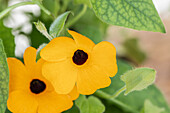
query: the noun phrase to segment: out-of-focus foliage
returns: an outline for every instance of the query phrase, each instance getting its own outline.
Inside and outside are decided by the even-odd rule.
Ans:
[[[1,19],[0,22],[0,39],[2,39],[4,45],[5,51],[6,52],[8,57],[14,57],[15,56],[14,53],[15,46],[14,37],[11,32],[12,32],[12,29],[8,28],[3,25],[3,21]]]
[[[1,11],[6,8],[8,4],[8,0],[0,0],[0,11]]]
[[[79,5],[80,4],[85,4],[90,7],[91,7],[91,5],[90,0],[74,0],[74,3]]]
[[[163,108],[158,107],[154,105],[148,100],[146,100],[144,104],[144,108],[142,112],[143,113],[160,113],[164,112],[165,109]]]
[[[124,47],[125,51],[125,55],[123,56],[125,56],[131,60],[132,61],[138,64],[140,64],[146,59],[146,55],[145,52],[142,51],[139,44],[139,40],[136,38],[129,38],[127,39],[126,39],[122,45]]]

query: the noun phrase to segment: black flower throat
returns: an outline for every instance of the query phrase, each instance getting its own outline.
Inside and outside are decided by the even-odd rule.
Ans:
[[[46,89],[46,84],[42,81],[38,79],[33,79],[30,84],[30,89],[32,93],[38,94],[42,92]]]
[[[82,50],[77,50],[74,54],[72,58],[74,63],[78,65],[82,65],[83,64],[87,61],[88,57],[88,54]]]

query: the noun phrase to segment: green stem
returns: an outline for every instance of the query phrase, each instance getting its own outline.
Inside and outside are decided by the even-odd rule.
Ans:
[[[123,108],[132,113],[140,113],[138,111],[129,106],[118,100],[114,98],[110,95],[100,90],[99,90],[95,92],[94,95],[104,99],[110,100],[111,102]]]
[[[1,12],[0,13],[0,19],[1,19],[6,15],[12,10],[20,6],[27,5],[36,4],[33,2],[22,2],[17,4],[16,4],[9,7]]]
[[[40,2],[35,2],[42,10],[43,11],[47,14],[47,15],[52,16],[51,12],[44,7]]]
[[[116,93],[111,96],[111,98],[117,98],[115,97],[119,96],[119,94],[120,94],[124,91],[126,90],[126,86],[123,86],[123,87],[116,92]]]
[[[63,5],[62,5],[60,10],[61,14],[65,12],[69,3],[67,0],[63,0]]]
[[[36,2],[33,1],[29,2],[23,2],[15,4],[9,7],[1,12],[0,13],[0,19],[1,19],[6,15],[12,10],[20,6],[28,5],[32,5],[36,4],[48,15],[52,16],[51,12],[46,9],[40,2]]]
[[[83,7],[80,13],[74,18],[66,24],[66,28],[69,28],[71,26],[82,17],[85,13],[87,9],[87,5],[83,5]]]

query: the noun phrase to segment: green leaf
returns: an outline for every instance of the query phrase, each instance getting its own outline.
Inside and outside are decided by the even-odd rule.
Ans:
[[[66,20],[68,16],[71,12],[69,11],[66,12],[57,17],[57,19],[55,19],[55,20],[51,25],[49,29],[50,35],[55,38],[56,36],[57,38],[64,27]]]
[[[123,48],[124,47],[126,54],[125,52],[125,56],[127,56],[131,60],[136,63],[139,64],[140,64],[146,59],[146,55],[145,52],[142,51],[139,45],[139,40],[136,38],[129,38],[131,39],[126,39],[123,44]]]
[[[74,0],[74,3],[77,4],[85,4],[90,7],[91,7],[91,5],[90,0]]]
[[[146,88],[150,85],[154,83],[156,75],[156,71],[154,69],[148,68],[136,68],[138,69],[131,70],[127,72],[123,75],[121,76],[121,80],[125,82],[126,86],[126,90],[125,95],[126,95],[131,92],[134,91],[138,90],[138,91],[142,90]]]
[[[152,0],[91,0],[92,6],[97,16],[103,21],[109,24],[120,26],[121,26],[138,30],[152,31],[156,32],[160,32],[164,33],[166,32],[163,24],[153,4]]]
[[[152,104],[149,100],[145,100],[144,107],[144,113],[162,113],[162,112],[166,110],[163,108],[158,107]]]
[[[131,93],[126,96],[125,97],[123,93],[119,95],[116,99],[117,100],[127,105],[136,110],[140,111],[143,107],[145,100],[150,100],[155,106],[159,106],[161,108],[165,108],[165,111],[161,113],[170,113],[170,110],[168,105],[164,97],[160,91],[155,85],[152,85],[147,88],[141,91],[136,91]],[[133,69],[133,67],[127,62],[120,60],[119,59],[117,63],[118,65],[118,72],[115,77],[111,78],[112,81],[110,86],[106,88],[100,90],[110,95],[113,95],[118,89],[122,88],[125,84],[124,82],[120,80],[120,76],[129,70]],[[116,113],[127,113],[126,109],[122,109],[121,107],[111,103],[111,102],[107,100],[104,100],[102,101],[106,107],[106,112],[104,113],[113,113],[114,110],[115,112]]]
[[[89,112],[87,113],[103,113],[105,111],[105,107],[101,101],[97,98],[93,96],[89,96],[91,97],[88,97],[89,107]]]
[[[76,104],[79,109],[80,109],[80,113],[103,113],[105,111],[105,107],[99,99],[93,96],[89,96],[87,99],[86,96],[82,95],[81,94],[77,100],[76,99]]]
[[[11,32],[12,32],[12,29],[8,28],[4,26],[2,21],[0,21],[0,39],[2,39],[4,46],[7,56],[8,57],[12,57],[16,55],[14,55],[15,47],[14,36],[13,36]]]
[[[79,108],[80,112],[81,113],[89,113],[89,103],[87,99],[86,100],[86,96],[82,95],[80,95],[78,99],[77,99],[75,103],[78,108]]]
[[[9,82],[9,74],[8,67],[6,59],[6,56],[3,45],[1,38],[0,40],[0,113],[5,113],[7,104],[8,94],[9,86],[8,88],[9,84],[8,86]]]
[[[41,21],[37,21],[39,22],[34,22],[35,25],[38,31],[44,35],[47,39],[52,40],[53,38],[49,35],[45,26]]]

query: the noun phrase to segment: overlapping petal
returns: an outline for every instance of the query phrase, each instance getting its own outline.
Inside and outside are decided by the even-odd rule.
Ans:
[[[104,41],[102,42],[101,42],[94,47],[92,53],[92,61],[94,65],[97,65],[101,67],[107,74],[108,75],[111,77],[115,76],[116,72],[117,74],[117,69],[116,54],[116,48],[113,46],[114,45],[108,42]]]
[[[89,66],[83,69],[81,69],[78,71],[77,84],[77,88],[80,94],[82,94],[87,95],[92,94],[98,89],[106,87],[110,85],[111,81],[109,77],[109,76],[106,75],[106,72],[105,74],[102,68],[101,70],[101,68],[94,65],[90,65],[92,66]]]
[[[53,85],[55,89],[56,92],[60,94],[67,94],[74,88],[76,80],[77,80],[77,68],[73,65],[72,64],[70,60],[70,59],[60,62],[54,63],[47,62],[43,65],[42,72],[45,78],[49,80]]]
[[[79,93],[76,86],[75,85],[73,89],[68,95],[72,98],[70,99],[75,100],[79,97]]]
[[[61,61],[67,59],[68,57],[72,57],[72,54],[73,56],[75,49],[76,51],[76,46],[74,40],[70,38],[66,37],[59,37],[54,39],[51,42],[41,50],[40,54],[43,59],[49,61]]]

